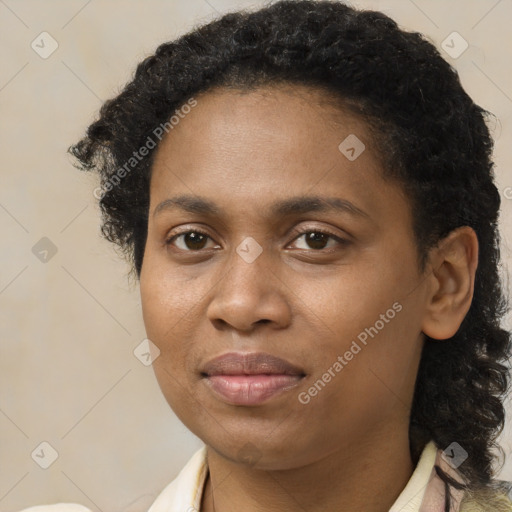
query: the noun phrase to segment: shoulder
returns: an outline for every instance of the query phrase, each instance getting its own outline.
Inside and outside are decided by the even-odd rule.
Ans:
[[[82,505],[73,503],[57,503],[55,504],[39,505],[26,508],[18,512],[93,512],[89,509]]]
[[[148,511],[153,512],[185,511],[200,510],[201,506],[201,500],[208,472],[207,453],[206,446],[204,445],[196,451],[174,480],[164,488]]]
[[[204,486],[208,471],[206,446],[202,445],[192,456],[175,479],[161,492],[147,512],[168,512],[171,510],[179,510],[185,512],[188,510],[199,510]],[[39,505],[23,509],[17,512],[92,512],[92,510],[82,505],[74,503],[54,503],[56,504]]]
[[[430,502],[436,503],[436,507],[426,506],[425,511],[442,509],[442,502],[445,498],[444,485],[447,476],[462,485],[460,490],[450,486],[450,496],[455,505],[455,509],[459,512],[512,512],[512,482],[494,479],[487,485],[476,487],[471,486],[451,461],[453,450],[450,455],[436,446],[437,452],[434,466],[436,470],[432,472],[431,486],[429,485],[425,494],[427,506]],[[442,470],[443,477],[437,473],[438,469]]]
[[[512,482],[502,481],[496,481],[494,489],[482,491],[467,491],[461,503],[460,512],[512,512]]]

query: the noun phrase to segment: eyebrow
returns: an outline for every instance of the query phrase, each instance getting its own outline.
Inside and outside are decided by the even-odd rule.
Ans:
[[[336,197],[308,196],[297,196],[278,201],[269,206],[268,209],[270,216],[279,217],[302,214],[313,212],[328,212],[333,211],[350,214],[354,216],[370,219],[368,214],[347,200]],[[195,214],[201,214],[213,216],[218,216],[222,214],[222,210],[212,201],[199,196],[187,195],[180,195],[163,201],[156,207],[153,213],[153,217],[166,210],[180,209],[187,212]]]

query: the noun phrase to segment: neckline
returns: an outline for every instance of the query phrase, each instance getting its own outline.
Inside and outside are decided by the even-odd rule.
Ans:
[[[431,439],[425,446],[409,480],[389,510],[389,512],[419,512],[438,454],[438,448]],[[202,458],[198,474],[197,491],[193,499],[193,506],[198,512],[203,512],[201,505],[203,501],[207,481],[210,476],[208,464],[207,449],[206,445],[201,448]]]

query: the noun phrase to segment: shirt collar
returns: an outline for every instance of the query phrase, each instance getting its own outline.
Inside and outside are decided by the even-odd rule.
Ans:
[[[438,450],[434,442],[430,441],[424,448],[414,471],[406,486],[388,512],[444,512],[444,484],[438,476],[434,468],[436,464],[453,478],[460,480],[456,472],[446,462],[442,456],[442,451]],[[206,456],[206,445],[196,451],[174,480],[162,491],[148,511],[149,512],[196,512],[200,510],[203,491],[208,471]],[[454,496],[458,511],[460,495],[455,491]]]
[[[420,508],[425,495],[437,456],[437,448],[433,441],[430,441],[424,448],[414,471],[406,486],[388,512],[421,512]]]

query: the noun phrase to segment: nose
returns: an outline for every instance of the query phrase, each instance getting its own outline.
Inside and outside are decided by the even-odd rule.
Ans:
[[[253,260],[233,251],[232,257],[227,260],[226,265],[222,270],[222,276],[212,291],[212,298],[207,311],[207,316],[216,328],[223,329],[227,325],[238,331],[250,331],[260,324],[271,324],[276,328],[285,328],[290,322],[291,310],[288,298],[289,289],[280,278],[278,270],[264,251]]]

